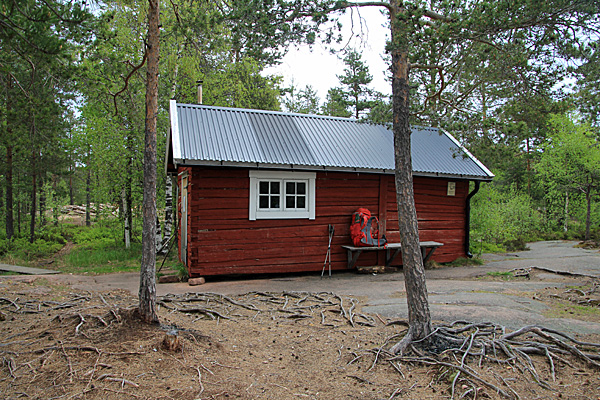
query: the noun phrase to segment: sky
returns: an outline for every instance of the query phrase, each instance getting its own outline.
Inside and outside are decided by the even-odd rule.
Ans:
[[[349,48],[353,48],[363,53],[363,60],[369,67],[369,71],[373,77],[372,88],[385,94],[391,94],[391,83],[386,78],[389,67],[384,59],[386,42],[389,38],[389,29],[385,26],[387,18],[377,7],[363,7],[359,10],[348,11],[340,19],[342,24],[344,41],[340,44],[328,46],[318,43],[311,47],[307,45],[292,47],[280,65],[266,69],[264,74],[273,75],[280,75],[284,77],[283,87],[290,87],[293,80],[296,87],[303,88],[307,85],[311,85],[317,92],[322,104],[329,89],[340,85],[337,76],[342,74],[345,66],[342,60],[343,56],[341,49],[347,44]],[[331,48],[338,51],[335,55],[330,52]],[[353,33],[351,26],[354,25]]]

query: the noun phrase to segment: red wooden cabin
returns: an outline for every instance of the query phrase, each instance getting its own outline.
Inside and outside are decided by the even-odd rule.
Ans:
[[[347,269],[347,254],[340,246],[350,244],[349,227],[352,213],[359,207],[367,207],[380,221],[380,228],[391,242],[399,242],[393,166],[393,133],[384,126],[362,123],[351,119],[183,104],[171,101],[171,129],[167,151],[167,171],[178,178],[179,254],[192,276],[321,271],[328,246],[328,225],[336,227],[331,249],[332,270]],[[421,241],[443,242],[432,257],[437,262],[449,262],[468,255],[468,219],[469,199],[476,191],[469,192],[469,182],[490,181],[494,176],[449,134],[438,129],[414,127],[412,135],[412,149],[415,198]],[[358,265],[382,264],[375,251],[361,256]]]

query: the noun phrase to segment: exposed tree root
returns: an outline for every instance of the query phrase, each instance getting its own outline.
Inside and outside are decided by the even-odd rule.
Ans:
[[[481,377],[468,363],[478,360],[480,368],[484,361],[503,364],[529,374],[537,384],[547,390],[551,390],[550,386],[540,378],[537,365],[544,361],[548,363],[552,379],[556,381],[556,369],[560,363],[573,366],[563,357],[569,355],[593,369],[600,370],[600,343],[582,342],[562,332],[536,325],[527,326],[507,334],[505,327],[489,323],[470,323],[466,321],[457,321],[447,325],[439,325],[425,338],[416,341],[410,328],[405,336],[387,351],[380,349],[376,350],[376,361],[380,359],[390,363],[400,372],[397,362],[411,363],[440,366],[455,370],[456,374],[452,383],[451,398],[454,398],[455,386],[460,374],[466,375],[466,379],[486,386],[503,397],[511,399],[520,397],[502,376],[498,376],[498,380],[502,382],[504,389]],[[531,356],[539,356],[535,361]]]
[[[450,324],[436,325],[427,337],[417,340],[414,331],[409,326],[402,339],[399,334],[389,338],[382,346],[373,348],[347,348],[334,344],[339,353],[338,361],[345,367],[362,367],[345,375],[360,384],[371,385],[379,368],[386,368],[387,373],[397,374],[406,382],[406,386],[393,388],[387,395],[391,399],[406,395],[418,385],[409,377],[415,366],[427,366],[432,377],[429,386],[443,386],[447,392],[442,397],[453,399],[493,397],[512,399],[527,398],[515,381],[523,376],[544,390],[555,390],[565,368],[591,374],[600,369],[600,344],[582,341],[559,331],[533,325],[509,332],[502,326],[490,323],[471,323],[467,321],[457,321]],[[43,367],[59,358],[65,366],[62,373],[68,383],[72,380],[84,382],[75,396],[84,395],[94,390],[110,392],[120,386],[120,393],[138,397],[132,392],[143,389],[143,377],[125,373],[117,374],[112,367],[122,358],[146,356],[158,352],[174,360],[173,355],[151,342],[153,347],[113,348],[100,339],[118,336],[125,325],[137,335],[150,337],[149,341],[165,334],[156,335],[156,327],[149,328],[140,323],[131,304],[116,304],[116,297],[101,297],[92,305],[86,300],[98,295],[69,294],[65,301],[34,301],[17,298],[0,297],[0,310],[9,317],[21,314],[37,314],[33,318],[45,316],[50,322],[45,327],[19,335],[6,335],[0,346],[0,368],[8,379],[22,379],[26,376],[48,376]],[[191,321],[241,321],[259,320],[263,323],[299,320],[291,323],[318,325],[320,332],[359,332],[362,327],[384,326],[406,324],[402,321],[387,322],[384,318],[361,313],[359,300],[330,293],[288,292],[280,293],[252,292],[244,295],[228,296],[211,293],[191,293],[159,297],[157,301],[163,312],[189,314]],[[195,329],[196,325],[183,328],[173,325],[162,325],[161,330],[169,332],[174,331],[186,341],[179,351],[182,355],[191,346],[220,345]],[[193,370],[198,396],[208,387],[212,372],[201,364],[194,364]],[[86,368],[78,367],[76,361],[82,356],[91,363]],[[192,368],[183,357],[178,360],[186,368]],[[215,361],[213,365],[223,368],[240,368],[236,366],[224,366]],[[598,290],[595,285],[584,293]],[[386,336],[398,328],[390,327]]]

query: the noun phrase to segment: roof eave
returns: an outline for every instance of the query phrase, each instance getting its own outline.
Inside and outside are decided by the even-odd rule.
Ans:
[[[179,128],[179,121],[177,109],[177,104],[176,100],[170,100],[170,109],[169,109],[171,125],[170,133],[172,141],[172,145],[173,157],[174,160],[182,158],[181,151],[181,140]]]
[[[251,162],[217,161],[173,159],[176,166],[198,166],[221,167],[233,167],[263,169],[278,169],[301,170],[333,172],[346,172],[361,173],[384,174],[394,174],[394,169],[349,167],[329,166],[306,165]],[[413,171],[413,176],[467,180],[491,181],[493,177],[486,176],[482,176],[433,172]]]
[[[488,179],[484,179],[490,181],[496,176],[482,163],[465,147],[452,135],[448,132],[442,128],[440,128],[441,133],[442,132],[461,150],[487,175]]]

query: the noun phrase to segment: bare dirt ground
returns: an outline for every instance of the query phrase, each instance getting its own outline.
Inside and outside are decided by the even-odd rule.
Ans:
[[[238,296],[195,293],[158,297],[161,326],[149,326],[139,323],[135,313],[136,298],[126,291],[94,292],[74,290],[69,286],[39,278],[15,280],[7,276],[0,279],[0,398],[11,399],[419,399],[494,399],[498,398],[543,399],[600,399],[600,347],[577,345],[566,337],[554,334],[530,332],[512,340],[501,342],[476,356],[465,356],[465,350],[475,353],[474,339],[484,335],[500,338],[504,333],[500,327],[479,325],[471,328],[460,323],[448,328],[465,338],[464,350],[433,355],[412,353],[400,359],[385,352],[407,328],[402,322],[362,313],[359,299],[327,293],[314,294],[303,292],[273,293],[256,292]],[[590,312],[570,314],[572,318],[588,318],[599,323],[598,302],[600,289],[595,281],[584,280],[570,289],[543,289],[532,296],[557,308],[583,307]],[[548,349],[545,354],[533,355],[524,350],[540,342]],[[600,343],[600,334],[572,338],[580,342]]]

